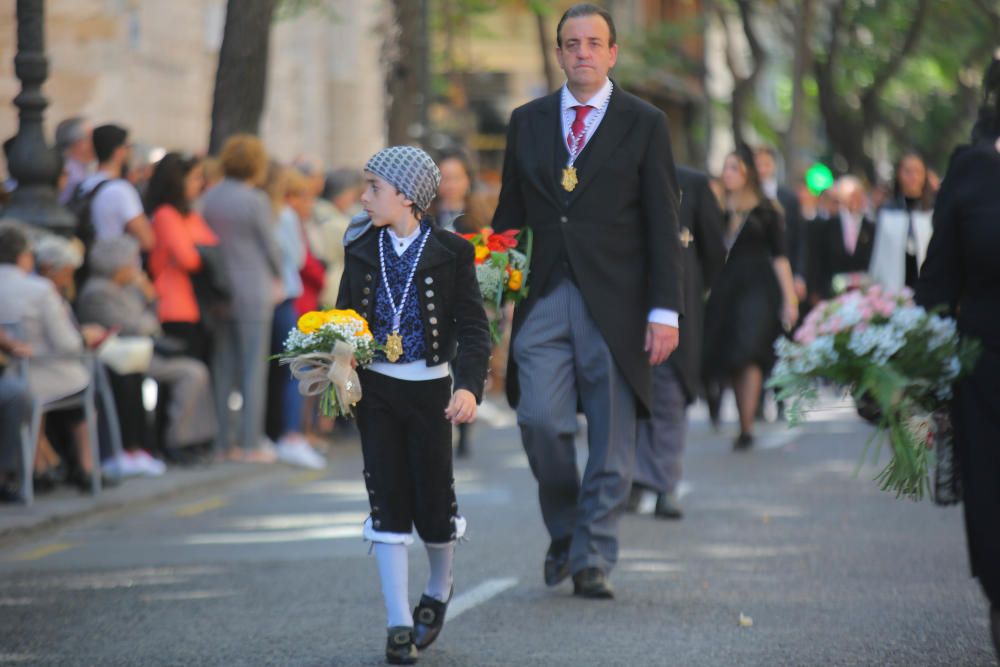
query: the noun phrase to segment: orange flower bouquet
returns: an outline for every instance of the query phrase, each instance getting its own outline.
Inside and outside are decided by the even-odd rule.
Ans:
[[[504,304],[510,302],[516,304],[526,298],[528,293],[528,278],[532,244],[532,233],[530,228],[495,233],[488,226],[477,233],[461,235],[474,246],[477,279],[488,313],[492,338],[496,345],[502,340],[499,325]]]

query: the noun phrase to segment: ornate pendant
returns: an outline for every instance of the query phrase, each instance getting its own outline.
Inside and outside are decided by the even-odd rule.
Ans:
[[[563,169],[561,185],[568,192],[572,192],[578,184],[577,172],[574,166],[569,166]]]
[[[385,350],[386,359],[390,362],[395,362],[403,355],[402,339],[397,330],[387,336]]]

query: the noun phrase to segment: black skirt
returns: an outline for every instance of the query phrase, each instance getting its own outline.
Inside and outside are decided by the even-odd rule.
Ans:
[[[703,357],[703,374],[708,381],[727,382],[739,372],[752,365],[760,367],[766,376],[775,363],[774,343],[783,332],[781,321],[782,294],[770,259],[764,256],[730,259],[713,288],[706,306]]]
[[[953,420],[956,449],[961,467],[965,523],[972,573],[979,581],[987,597],[993,606],[1000,606],[1000,506],[1000,381],[1000,350],[985,347],[974,373],[958,383],[953,408]]]

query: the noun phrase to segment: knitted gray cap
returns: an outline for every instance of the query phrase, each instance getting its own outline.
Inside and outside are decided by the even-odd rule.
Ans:
[[[381,177],[394,186],[407,198],[411,200],[421,211],[427,211],[437,192],[441,177],[439,169],[430,156],[421,149],[410,146],[392,146],[378,152],[366,164],[365,169]]]

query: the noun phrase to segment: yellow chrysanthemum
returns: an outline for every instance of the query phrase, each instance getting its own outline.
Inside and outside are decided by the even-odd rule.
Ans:
[[[297,322],[298,329],[303,333],[308,335],[317,332],[327,321],[325,314],[317,311],[311,311],[302,315]]]

